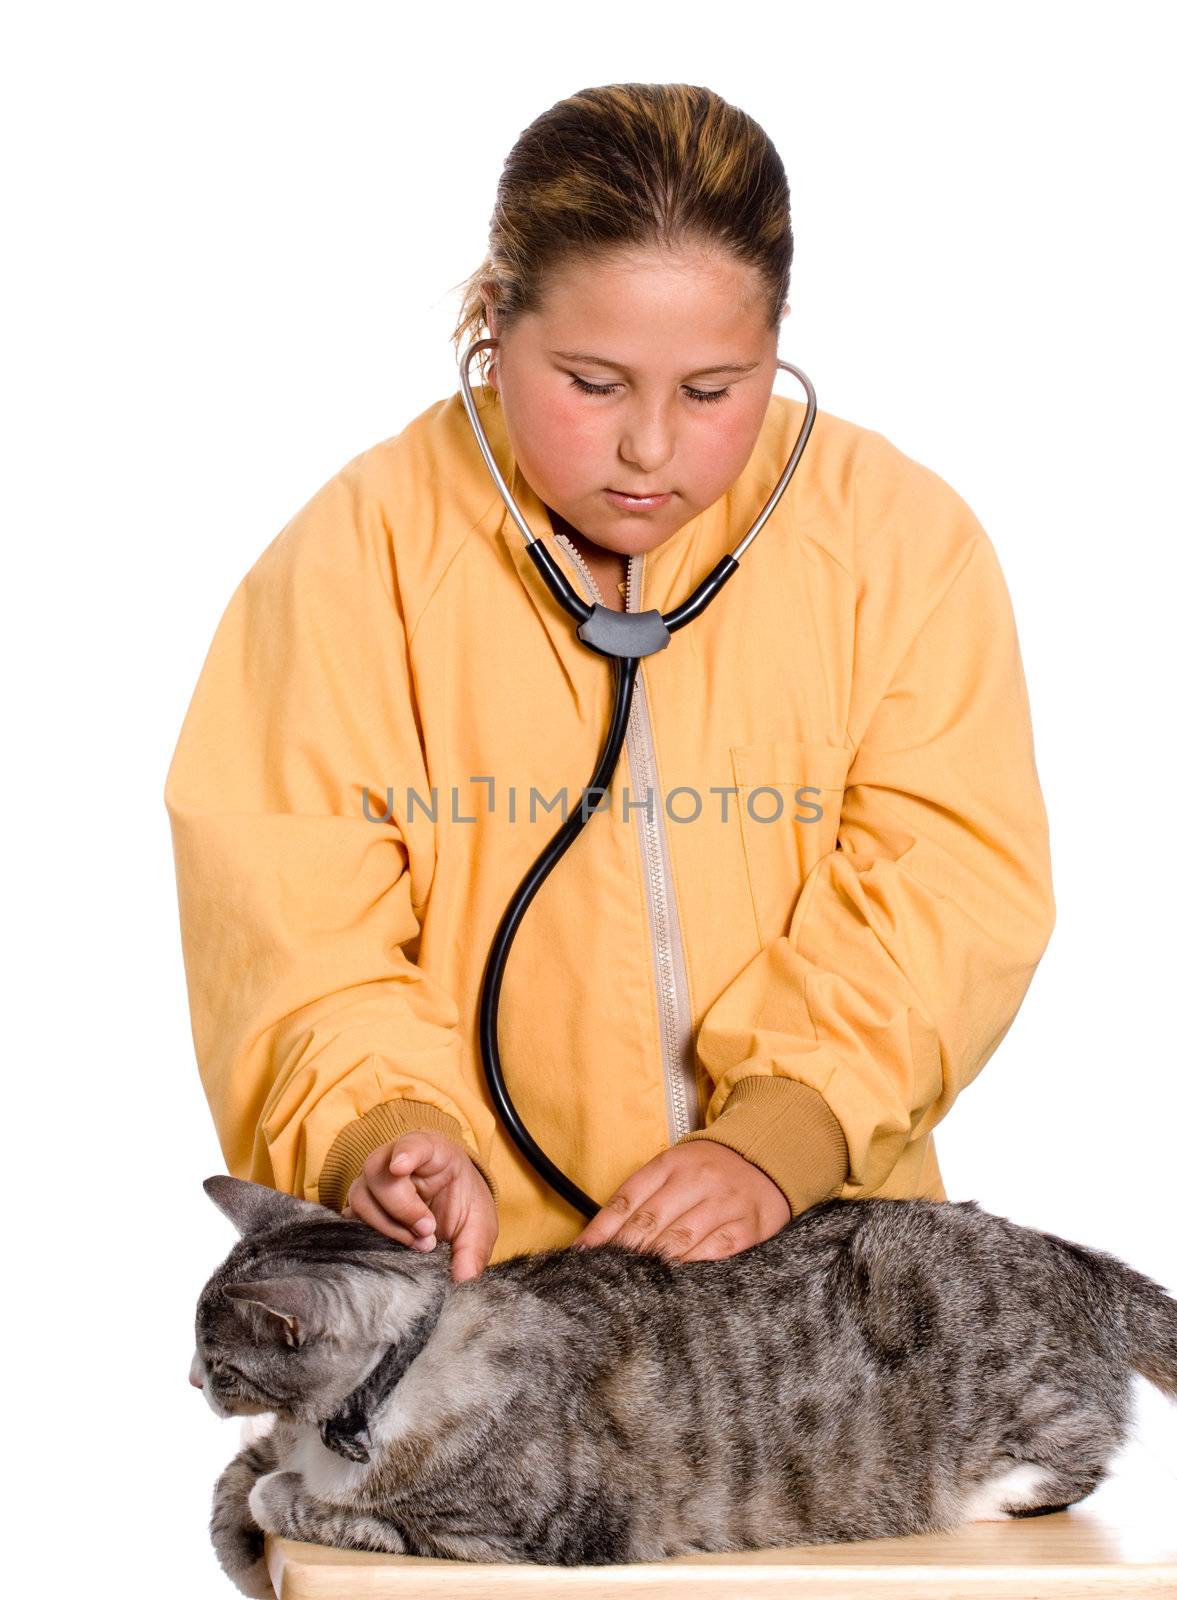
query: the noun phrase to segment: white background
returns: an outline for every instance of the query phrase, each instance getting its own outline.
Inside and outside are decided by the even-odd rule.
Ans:
[[[458,387],[451,344],[459,281],[481,262],[498,173],[514,139],[537,114],[581,86],[627,80],[705,83],[758,119],[778,148],[791,181],[797,258],[780,353],[810,374],[822,408],[881,432],[960,491],[993,538],[1015,606],[1051,830],[1059,924],[1011,1033],[936,1135],[948,1195],[1113,1252],[1174,1288],[1173,1203],[1173,756],[1173,321],[1171,60],[1164,7],[994,4],[448,5],[432,13],[396,5],[217,4],[31,6],[5,23],[0,108],[5,137],[5,680],[8,693],[9,1139],[9,1462],[31,1487],[21,1538],[45,1560],[117,1564],[124,1594],[229,1594],[206,1539],[207,1501],[237,1437],[186,1384],[196,1295],[234,1237],[199,1185],[223,1165],[192,1056],[163,782],[180,723],[215,627],[236,583],[292,514],[346,461]],[[1142,1382],[1141,1444],[1156,1473],[1177,1473],[1175,1410]]]

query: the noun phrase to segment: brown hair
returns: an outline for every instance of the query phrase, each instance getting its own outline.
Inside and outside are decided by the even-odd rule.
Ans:
[[[453,341],[458,350],[488,333],[484,301],[493,305],[500,334],[514,317],[539,308],[545,276],[567,258],[620,249],[719,245],[757,271],[764,285],[769,328],[779,323],[787,300],[793,252],[789,188],[783,164],[772,142],[752,118],[707,88],[688,84],[624,83],[582,89],[544,112],[520,134],[503,167],[491,220],[487,254],[479,268],[458,286],[464,293]],[[492,349],[478,353],[484,380]]]

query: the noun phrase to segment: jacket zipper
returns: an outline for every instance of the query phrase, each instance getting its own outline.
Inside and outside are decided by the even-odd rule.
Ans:
[[[693,1060],[692,1033],[684,946],[676,897],[668,868],[666,839],[643,667],[639,661],[626,740],[630,771],[649,806],[642,804],[639,837],[651,929],[668,1126],[673,1144],[699,1124],[699,1099]],[[630,556],[627,561],[624,610],[638,611],[641,556]],[[554,537],[569,554],[598,604],[604,602],[591,572],[571,540],[559,532]]]

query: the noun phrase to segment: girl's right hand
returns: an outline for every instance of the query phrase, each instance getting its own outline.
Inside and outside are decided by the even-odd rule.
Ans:
[[[489,1260],[498,1231],[497,1211],[487,1184],[463,1147],[436,1133],[416,1129],[378,1147],[367,1158],[359,1176],[352,1182],[342,1216],[359,1218],[386,1235],[419,1250],[432,1250],[438,1237],[451,1242],[451,1280],[456,1283],[479,1275]]]

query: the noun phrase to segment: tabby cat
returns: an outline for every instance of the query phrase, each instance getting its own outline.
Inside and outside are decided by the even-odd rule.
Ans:
[[[220,1174],[203,1187],[242,1235],[199,1295],[192,1377],[218,1417],[275,1413],[273,1429],[242,1448],[216,1482],[210,1533],[222,1567],[245,1595],[270,1595],[262,1533],[339,1547],[479,1561],[596,1564],[953,1530],[969,1520],[1057,1511],[1091,1494],[1129,1434],[1133,1370],[1177,1397],[1177,1299],[1115,1257],[986,1213],[976,1203],[873,1199],[819,1203],[765,1242],[723,1260],[682,1263],[615,1243],[514,1256],[455,1286],[446,1241],[422,1254],[326,1207]]]

